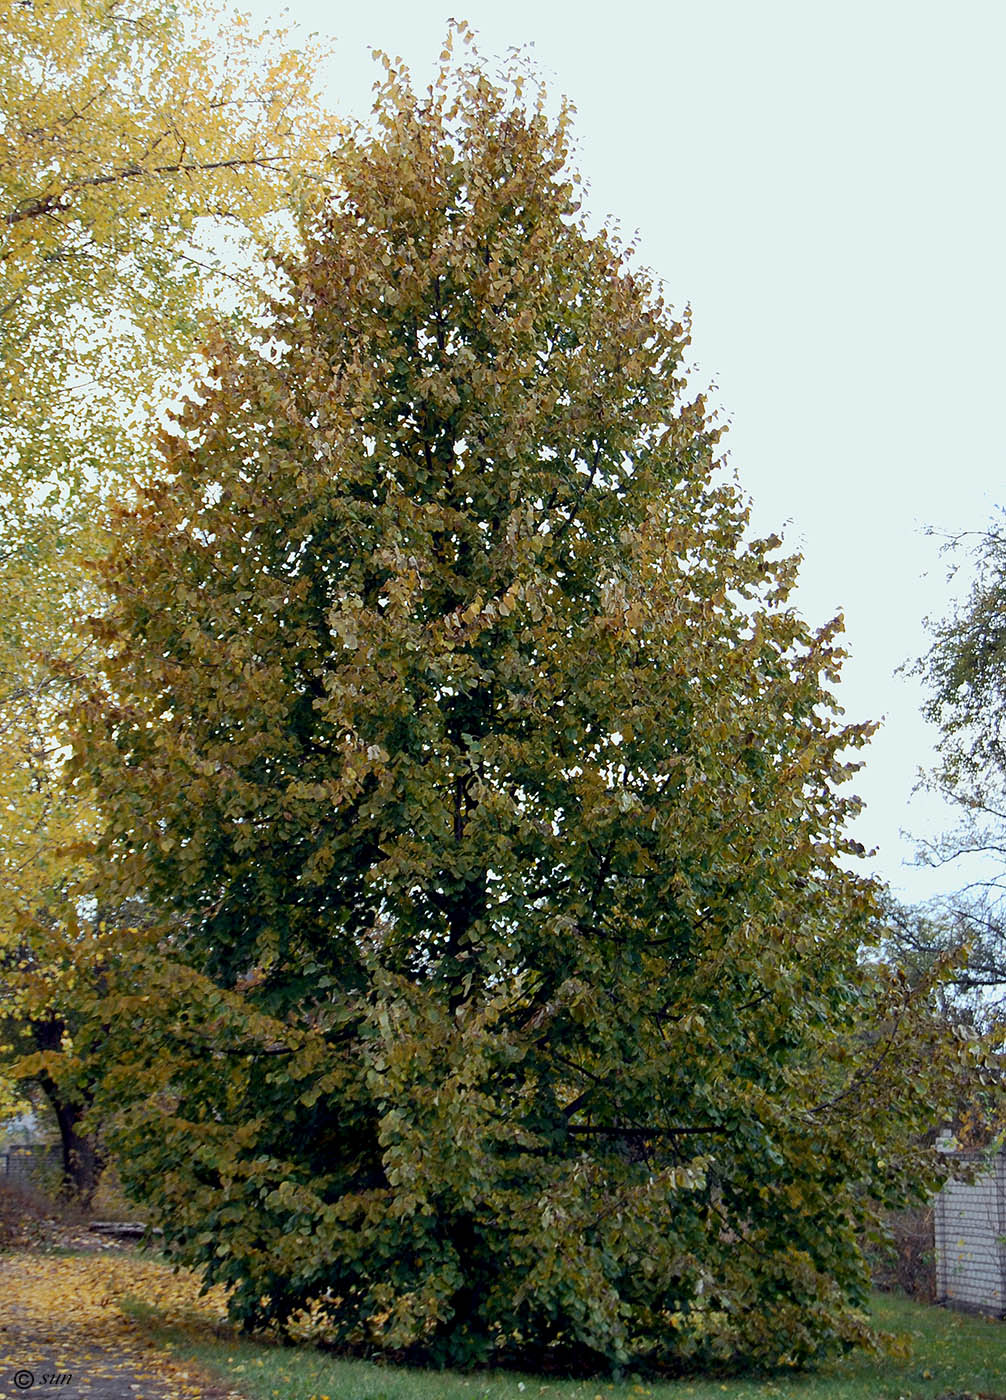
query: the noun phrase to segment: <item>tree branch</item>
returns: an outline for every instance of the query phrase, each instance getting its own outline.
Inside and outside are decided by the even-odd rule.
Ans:
[[[180,162],[173,164],[148,168],[136,166],[123,170],[90,177],[69,184],[59,193],[39,197],[3,216],[3,223],[10,227],[27,219],[38,217],[61,210],[66,197],[75,191],[147,176],[157,177],[182,173],[186,174],[203,173],[224,169],[238,169],[252,166],[273,169],[269,161],[257,158],[247,157],[200,164],[196,162],[185,164]]]

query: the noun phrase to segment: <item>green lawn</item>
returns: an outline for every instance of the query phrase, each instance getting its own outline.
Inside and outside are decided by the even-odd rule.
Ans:
[[[368,1363],[337,1360],[313,1350],[215,1338],[203,1332],[158,1331],[157,1314],[134,1304],[129,1310],[142,1314],[159,1340],[181,1359],[190,1360],[252,1400],[439,1400],[579,1400],[631,1400],[638,1395],[667,1400],[753,1400],[764,1397],[797,1397],[801,1400],[929,1400],[985,1396],[1006,1400],[1006,1324],[968,1317],[879,1294],[875,1298],[875,1321],[885,1330],[909,1336],[911,1359],[903,1361],[856,1355],[813,1375],[794,1375],[768,1380],[659,1382],[543,1381],[533,1376],[498,1372],[467,1375],[388,1368]]]

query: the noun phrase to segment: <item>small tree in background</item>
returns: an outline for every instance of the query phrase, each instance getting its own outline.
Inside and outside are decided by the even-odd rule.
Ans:
[[[106,822],[97,855],[111,900],[143,891],[165,918],[117,952],[131,970],[90,1012],[126,1187],[155,1209],[177,1256],[232,1287],[232,1311],[244,1324],[282,1323],[305,1306],[338,1345],[445,1364],[698,1366],[712,1361],[799,1364],[865,1338],[867,1276],[856,1239],[874,1208],[908,1200],[939,1178],[936,1156],[914,1143],[960,1063],[898,975],[858,958],[875,918],[872,886],[846,869],[858,848],[842,831],[858,800],[838,794],[870,729],[836,722],[837,621],[814,633],[787,604],[797,568],[772,539],[749,540],[747,506],[716,464],[718,431],[684,381],[685,330],[611,237],[585,232],[568,169],[568,116],[523,103],[520,73],[499,84],[445,52],[439,83],[420,99],[388,64],[372,133],[359,129],[335,155],[338,194],[305,221],[304,247],[262,340],[215,344],[210,378],[159,443],[161,479],[115,521],[117,545],[100,578],[114,601],[96,626],[106,677],[79,705],[72,771],[98,795]]]
[[[958,825],[924,847],[919,858],[928,863],[959,870],[959,862],[972,860],[970,883],[942,901],[927,925],[922,924],[924,950],[968,943],[971,954],[954,987],[959,1001],[985,1026],[1006,1021],[1006,919],[1003,827],[1006,822],[1006,627],[1006,533],[1000,520],[974,537],[962,536],[949,542],[959,557],[967,540],[976,567],[969,591],[946,618],[930,624],[933,645],[915,667],[928,686],[925,716],[939,727],[938,763],[928,778],[928,787],[950,802],[959,816]]]

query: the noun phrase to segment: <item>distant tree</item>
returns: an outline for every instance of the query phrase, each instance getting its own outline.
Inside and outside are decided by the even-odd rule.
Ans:
[[[875,935],[875,889],[847,867],[860,848],[843,833],[858,800],[839,792],[871,727],[839,724],[829,686],[839,675],[838,621],[812,632],[789,604],[797,562],[749,533],[748,508],[716,462],[719,431],[685,382],[686,331],[611,236],[585,232],[568,168],[568,115],[523,102],[520,71],[501,84],[446,52],[438,84],[424,98],[388,63],[373,133],[358,129],[333,158],[339,196],[304,215],[304,256],[290,260],[261,338],[219,338],[206,380],[158,443],[157,479],[116,516],[99,583],[113,601],[94,625],[105,677],[78,702],[71,773],[99,799],[104,823],[96,852],[109,900],[145,891],[164,922],[133,937],[125,976],[90,1003],[76,1048],[86,1062],[93,1027],[102,1103],[129,1190],[157,1214],[174,1255],[227,1284],[240,1322],[281,1324],[309,1306],[337,1345],[447,1364],[688,1367],[743,1362],[798,1365],[867,1338],[867,1274],[857,1239],[874,1212],[918,1195],[940,1179],[940,1157],[916,1140],[969,1061],[925,1012],[929,990],[859,952]]]
[[[969,945],[968,963],[955,982],[960,997],[982,1023],[1006,1019],[1006,534],[998,524],[976,536],[962,536],[951,543],[960,552],[968,543],[975,571],[968,593],[947,618],[932,624],[933,645],[916,667],[929,686],[925,715],[940,728],[939,761],[928,780],[930,787],[949,800],[961,814],[957,826],[923,848],[922,859],[953,872],[962,858],[978,857],[982,873],[942,901],[922,940],[930,946]]]
[[[99,1183],[104,1160],[93,1125],[86,1123],[93,1102],[89,1073],[81,1063],[72,1063],[66,1052],[72,1041],[76,1018],[72,1011],[74,971],[81,960],[82,948],[63,945],[64,959],[59,959],[54,939],[35,938],[19,947],[8,944],[0,957],[0,976],[20,989],[15,1003],[8,995],[0,1001],[12,1004],[0,1023],[8,1065],[19,1063],[29,1056],[36,1057],[31,1074],[16,1076],[25,1094],[34,1086],[44,1095],[61,1139],[63,1192],[85,1207],[89,1206]]]
[[[94,1119],[95,1084],[102,1055],[99,1026],[89,1027],[90,1056],[85,1059],[74,1052],[82,1021],[81,1008],[88,998],[105,993],[112,975],[117,986],[139,975],[128,963],[128,950],[138,930],[149,926],[150,916],[143,899],[132,899],[116,909],[97,907],[91,919],[82,919],[74,908],[58,907],[51,915],[40,910],[17,939],[8,932],[0,951],[0,1032],[7,1068],[25,1095],[37,1101],[41,1090],[59,1133],[62,1156],[62,1192],[77,1204],[88,1208],[99,1184],[106,1160],[99,1125]]]
[[[1004,1095],[1006,1088],[1006,1058],[1002,1052],[1002,1035],[994,1003],[990,1005],[987,996],[990,969],[973,946],[968,918],[943,900],[920,906],[905,905],[887,893],[880,900],[881,948],[883,956],[906,977],[912,987],[927,986],[930,1016],[963,1042],[985,1039],[990,1051],[960,1083],[956,1100],[946,1106],[946,1117],[941,1121],[934,1117],[924,1130],[930,1142],[945,1128],[951,1128],[958,1139],[968,1146],[984,1145],[1002,1136],[1006,1123]]]

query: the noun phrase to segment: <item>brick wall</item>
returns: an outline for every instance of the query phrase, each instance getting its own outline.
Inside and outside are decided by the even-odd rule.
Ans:
[[[935,1200],[934,1219],[937,1301],[952,1306],[1006,1317],[1006,1153],[1000,1153],[990,1159],[986,1170],[981,1171],[970,1185],[951,1177]],[[953,1153],[954,1160],[963,1163],[982,1163],[984,1153]]]

